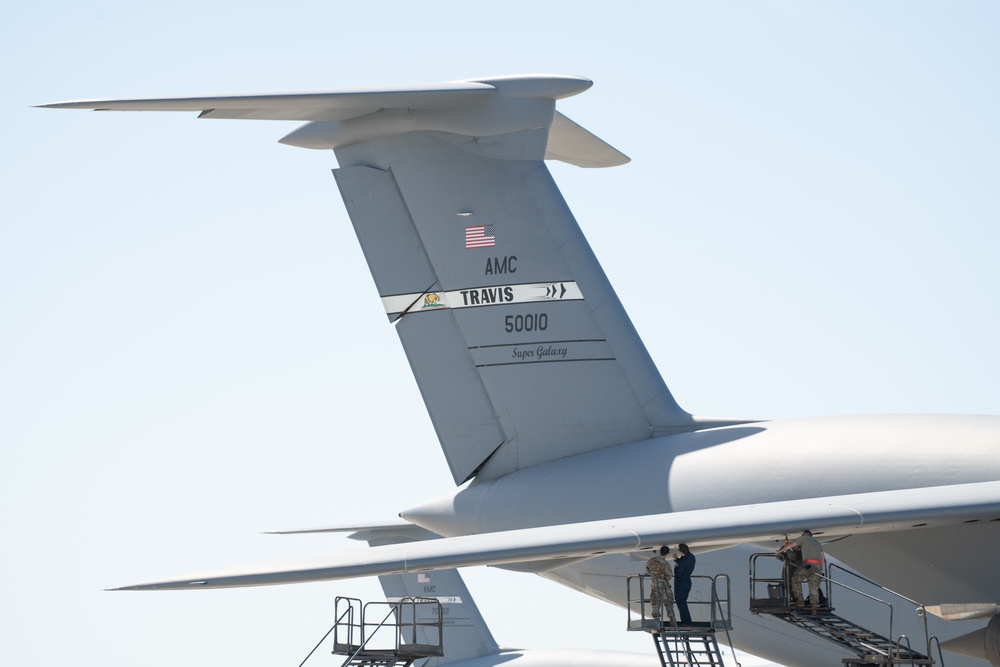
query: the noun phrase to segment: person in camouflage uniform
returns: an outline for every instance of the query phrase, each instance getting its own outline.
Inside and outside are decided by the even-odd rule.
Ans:
[[[803,582],[808,585],[810,607],[813,613],[817,612],[821,600],[820,591],[821,580],[824,572],[824,553],[821,545],[812,535],[811,530],[805,530],[801,536],[793,541],[787,543],[775,553],[781,555],[788,551],[797,550],[801,551],[801,563],[792,574],[791,589],[790,594],[794,604],[800,604]]]
[[[646,570],[650,574],[651,588],[650,600],[652,609],[652,618],[661,619],[661,608],[666,607],[667,615],[673,625],[677,625],[674,613],[674,598],[671,584],[672,568],[665,558],[670,552],[669,546],[662,546],[659,551],[659,555],[655,555],[647,561]]]

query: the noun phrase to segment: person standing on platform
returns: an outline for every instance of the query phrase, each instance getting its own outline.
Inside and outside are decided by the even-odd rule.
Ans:
[[[673,625],[677,625],[673,609],[674,601],[671,586],[672,570],[670,565],[664,557],[670,552],[669,546],[660,546],[659,555],[655,555],[647,561],[646,568],[651,580],[651,592],[650,599],[652,610],[652,617],[659,620],[662,615],[661,608],[666,607],[667,615]]]
[[[804,530],[801,536],[781,547],[776,553],[780,555],[787,551],[798,549],[802,552],[802,566],[793,573],[792,582],[792,598],[800,599],[803,581],[808,584],[810,606],[813,613],[817,612],[820,602],[820,585],[824,570],[824,555],[822,546],[812,535],[811,530]]]
[[[695,568],[696,558],[690,551],[688,545],[682,543],[678,547],[679,557],[675,556],[674,580],[675,598],[682,624],[690,625],[692,621],[687,602],[692,585],[691,577]]]

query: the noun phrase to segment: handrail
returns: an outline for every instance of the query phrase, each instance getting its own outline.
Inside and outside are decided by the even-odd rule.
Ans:
[[[917,615],[923,620],[924,626],[924,640],[928,657],[931,655],[931,641],[930,630],[927,625],[927,614],[924,609],[924,605],[904,595],[884,586],[876,581],[873,581],[867,577],[854,571],[835,563],[830,563],[830,570],[836,569],[846,573],[899,598],[900,599],[917,607]],[[846,586],[844,583],[839,585]]]
[[[386,622],[393,614],[396,608],[397,607],[393,606],[382,620],[376,627],[374,631],[366,637],[364,630],[365,626],[364,621],[364,614],[362,614],[362,628],[361,632],[362,636],[362,643],[355,651],[342,665],[347,665],[357,657],[377,631],[384,626]]]
[[[941,647],[939,638],[936,636],[934,636],[929,638],[928,642],[929,648],[932,643],[936,645],[940,663],[941,667],[944,667],[943,653]],[[928,651],[928,657],[931,657],[933,660],[930,648]]]
[[[713,628],[716,620],[715,613],[717,607],[719,614],[719,618],[725,625],[728,633],[728,628],[731,624],[732,613],[731,594],[731,579],[727,573],[720,573],[711,578],[711,597],[712,611],[711,618]],[[720,579],[724,579],[726,587],[724,599],[726,603],[726,609],[724,610],[722,604],[722,598],[718,592],[718,584]]]
[[[876,582],[854,571],[839,565],[836,563],[831,563],[828,568],[830,570],[840,570],[891,594],[920,608],[922,608],[924,605],[903,595]]]
[[[306,662],[322,644],[338,625],[342,619],[352,611],[352,607],[348,607],[335,621],[334,625],[330,628],[316,645],[303,660],[298,667],[302,667]]]
[[[639,615],[640,619],[646,619],[646,611],[645,609],[646,599],[643,575],[637,573],[626,577],[626,606],[625,608],[627,620],[627,624],[632,621],[633,605],[635,601],[632,597],[632,587],[631,583],[634,578],[638,577],[639,593],[638,601],[639,605]]]
[[[736,652],[732,641],[730,632],[731,620],[731,580],[727,573],[719,573],[712,579],[712,583],[713,619],[714,620],[715,609],[717,606],[720,616],[726,620],[723,626],[729,647],[732,652],[736,667],[741,667],[741,664],[736,656]],[[726,583],[726,596],[728,611],[728,617],[723,611],[720,598],[717,591],[717,585],[720,577],[725,579]],[[713,629],[715,625],[713,621]]]
[[[931,654],[931,639],[924,605],[912,599],[882,585],[860,574],[835,563],[831,563],[828,569],[831,571],[831,581],[845,587],[846,585],[832,580],[832,571],[836,569],[847,574],[849,574],[894,596],[915,606],[917,615],[922,619],[924,629],[926,654],[929,658]],[[912,653],[908,639],[908,647]]]
[[[911,667],[915,667],[912,647],[910,643],[909,637],[903,634],[895,642],[896,649],[895,656],[897,663],[900,657],[899,652],[904,640],[905,640],[907,650],[911,659],[909,660]]]
[[[354,645],[353,639],[356,623],[354,622],[355,606],[361,607],[362,604],[361,599],[341,596],[337,596],[335,600],[335,611],[340,608],[341,604],[346,602],[347,607],[343,614],[342,613],[335,624],[334,643],[339,644],[340,633],[339,629],[344,616],[349,616],[346,624],[347,632],[346,645]]]

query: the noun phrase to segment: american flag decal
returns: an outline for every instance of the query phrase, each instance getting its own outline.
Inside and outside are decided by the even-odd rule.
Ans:
[[[465,232],[465,246],[467,249],[472,248],[478,248],[495,247],[494,224],[486,224],[488,225],[470,226],[466,227]]]

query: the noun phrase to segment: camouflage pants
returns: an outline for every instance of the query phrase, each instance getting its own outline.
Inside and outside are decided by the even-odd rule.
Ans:
[[[652,611],[652,616],[655,620],[661,618],[661,608],[665,607],[667,611],[667,616],[673,624],[677,624],[674,613],[674,599],[673,592],[669,579],[664,579],[654,576],[651,580],[651,594],[650,599]]]
[[[802,583],[808,583],[809,599],[811,608],[815,610],[818,607],[820,598],[819,593],[821,578],[821,565],[817,564],[813,564],[810,568],[803,567],[796,568],[792,575],[790,595],[793,603],[798,603],[801,601]]]

